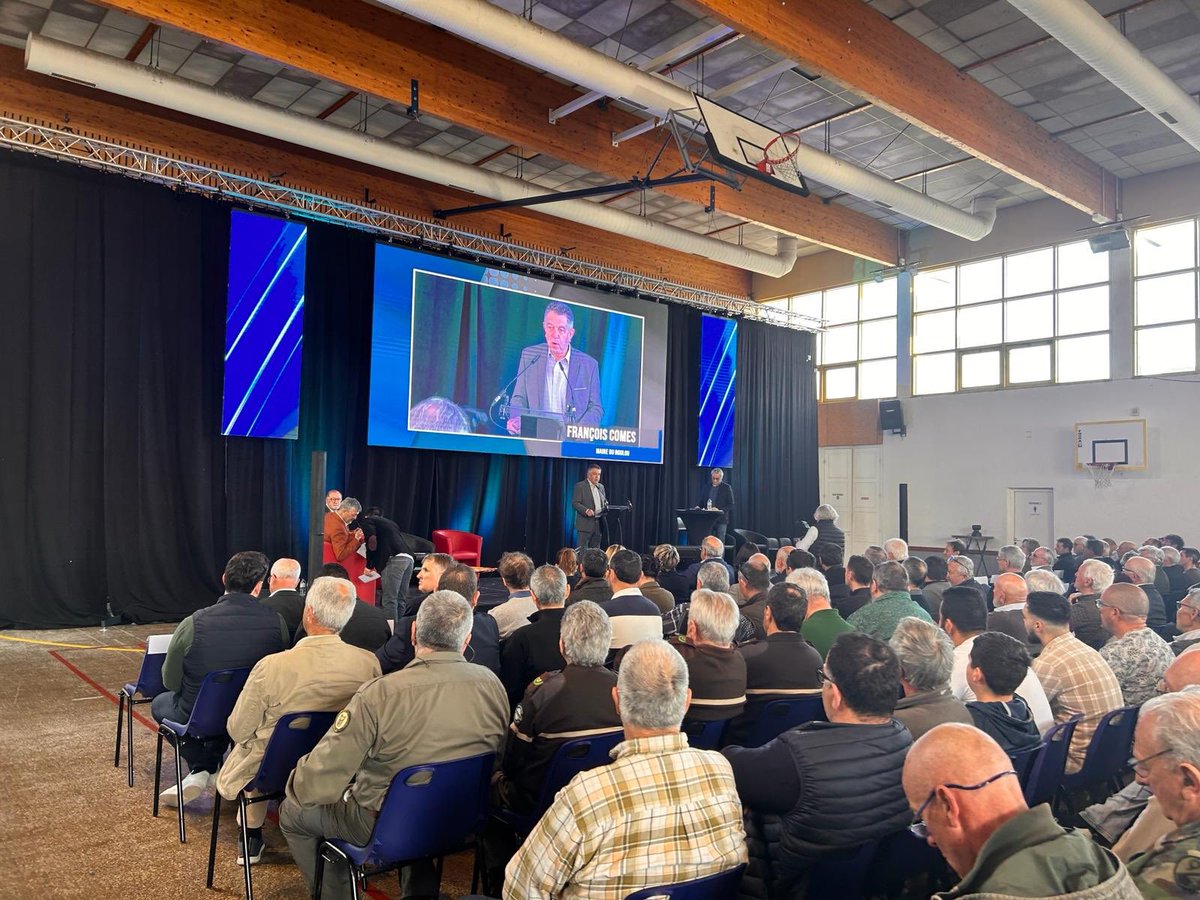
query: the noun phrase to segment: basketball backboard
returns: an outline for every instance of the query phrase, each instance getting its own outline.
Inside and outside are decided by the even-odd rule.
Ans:
[[[1076,423],[1074,431],[1075,439],[1075,468],[1082,471],[1090,463],[1112,463],[1118,470],[1145,470],[1147,463],[1147,436],[1145,419],[1127,419]]]
[[[802,196],[809,196],[809,190],[802,173],[794,164],[763,165],[769,149],[772,156],[787,156],[787,151],[796,148],[792,143],[784,150],[784,144],[789,141],[799,142],[799,137],[790,134],[783,140],[780,133],[747,117],[731,111],[699,95],[694,95],[707,132],[706,138],[711,155],[725,166]]]

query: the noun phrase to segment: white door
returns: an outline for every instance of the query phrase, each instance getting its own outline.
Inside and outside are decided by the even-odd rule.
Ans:
[[[1008,509],[1006,542],[1019,545],[1024,538],[1035,538],[1041,546],[1054,547],[1053,498],[1053,490],[1046,488],[1009,488],[1008,493]]]
[[[837,525],[846,533],[846,554],[859,553],[869,544],[879,543],[879,509],[880,455],[878,447],[827,447],[821,449],[820,495],[822,503],[830,504],[839,514]]]

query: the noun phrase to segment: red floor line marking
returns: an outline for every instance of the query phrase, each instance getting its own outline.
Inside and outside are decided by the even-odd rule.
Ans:
[[[116,705],[119,701],[117,696],[102,686],[62,656],[56,651],[49,651],[49,655],[61,663],[83,681]],[[157,725],[153,723],[138,713],[135,708],[132,716],[150,731],[157,733]]]

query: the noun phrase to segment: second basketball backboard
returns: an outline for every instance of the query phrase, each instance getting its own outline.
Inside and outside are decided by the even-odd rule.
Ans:
[[[1075,468],[1082,471],[1088,464],[1099,463],[1110,464],[1121,470],[1144,470],[1147,464],[1147,436],[1145,419],[1125,419],[1076,423],[1074,428]]]

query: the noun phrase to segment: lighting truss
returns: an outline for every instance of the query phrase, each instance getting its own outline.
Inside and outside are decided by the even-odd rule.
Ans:
[[[136,178],[174,188],[356,228],[392,241],[531,272],[546,273],[571,282],[650,299],[684,304],[712,313],[756,320],[795,330],[822,331],[823,322],[776,307],[758,304],[746,298],[717,292],[513,242],[440,223],[322,195],[185,160],[56,127],[0,116],[0,147]]]

